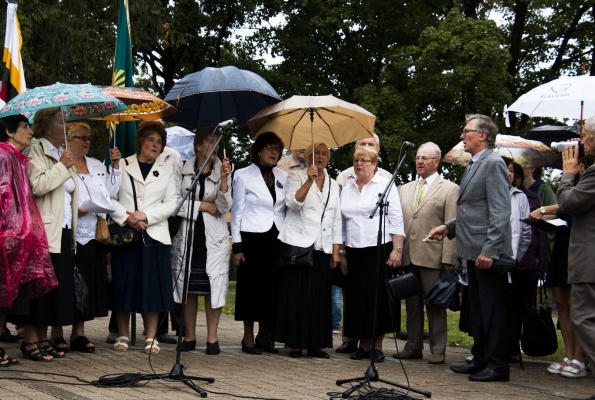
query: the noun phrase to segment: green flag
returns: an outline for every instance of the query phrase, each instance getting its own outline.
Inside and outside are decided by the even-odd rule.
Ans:
[[[120,6],[117,33],[117,39],[112,82],[113,85],[129,87],[133,87],[133,69],[128,8],[128,0],[120,0]],[[134,137],[136,133],[136,122],[126,122],[124,123],[111,123],[110,128],[110,147],[114,147],[114,140],[123,157],[127,157],[135,153],[134,144]],[[106,159],[106,163],[109,163],[109,153]]]

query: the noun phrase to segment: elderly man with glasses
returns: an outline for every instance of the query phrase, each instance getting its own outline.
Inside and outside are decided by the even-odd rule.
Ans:
[[[407,359],[423,359],[424,298],[434,285],[443,269],[452,271],[457,261],[456,241],[436,242],[424,242],[423,240],[431,228],[443,224],[456,216],[456,204],[459,192],[459,186],[441,177],[437,172],[441,157],[441,150],[436,144],[429,142],[421,145],[417,152],[416,161],[416,171],[420,178],[402,186],[400,196],[406,234],[403,251],[403,266],[409,266],[409,270],[415,275],[420,285],[421,290],[418,295],[406,299],[407,323],[408,338],[405,349],[393,355],[394,358]],[[426,303],[426,310],[428,319],[431,357],[428,362],[432,364],[443,364],[445,360],[445,353],[447,341],[447,332],[446,309],[434,307]]]

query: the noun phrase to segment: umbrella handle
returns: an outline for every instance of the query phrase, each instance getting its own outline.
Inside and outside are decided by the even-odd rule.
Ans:
[[[66,130],[64,114],[65,112],[64,106],[61,106],[61,111],[63,127],[65,142],[65,150],[68,150],[67,139],[67,134]]]

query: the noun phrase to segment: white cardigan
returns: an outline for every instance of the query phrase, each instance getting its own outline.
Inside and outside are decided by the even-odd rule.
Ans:
[[[134,211],[135,207],[130,177],[135,181],[138,207],[138,211],[143,211],[147,217],[148,225],[146,232],[155,240],[167,245],[171,245],[171,239],[169,233],[167,218],[172,215],[176,207],[176,187],[172,169],[157,157],[151,171],[144,180],[135,154],[127,158],[129,165],[125,164],[125,159],[120,159],[120,167],[122,171],[118,193],[112,199],[112,205],[115,211],[109,216],[122,227],[128,217],[127,211]]]
[[[211,293],[211,302],[212,308],[219,308],[225,305],[228,290],[230,249],[229,244],[229,234],[226,219],[226,215],[231,208],[232,203],[231,188],[231,175],[227,177],[228,189],[226,193],[220,192],[221,180],[220,170],[222,162],[217,158],[212,167],[212,172],[205,180],[203,201],[214,202],[221,216],[217,217],[203,211],[203,217],[205,228],[207,254],[206,271],[209,278]],[[188,256],[191,264],[192,246],[188,251],[186,231],[188,227],[189,205],[192,201],[188,198],[183,204],[177,215],[183,218],[179,232],[172,240],[171,262],[172,266],[172,276],[175,287],[174,294],[174,299],[177,304],[182,302],[185,261]],[[175,172],[175,179],[177,190],[177,204],[181,201],[194,176],[194,166],[196,155],[184,164],[180,163]],[[201,201],[195,200],[193,204],[193,224],[197,219]],[[196,191],[197,197],[201,187],[197,185]],[[194,235],[198,234],[194,230]]]
[[[233,201],[231,223],[232,239],[234,243],[242,242],[240,231],[261,233],[266,232],[275,224],[280,231],[285,217],[285,188],[287,173],[276,167],[272,169],[275,179],[274,185],[276,194],[276,200],[274,206],[271,195],[264,181],[259,167],[253,164],[235,172],[233,180]]]
[[[325,179],[321,192],[314,182],[310,188],[304,202],[298,202],[295,197],[296,192],[304,185],[308,178],[306,170],[290,172],[286,182],[286,198],[287,212],[282,228],[278,237],[282,242],[299,247],[310,247],[313,243],[316,250],[321,250],[328,254],[332,254],[332,244],[342,244],[342,222],[340,206],[340,191],[338,183],[329,177],[325,168]],[[324,207],[328,197],[328,203],[325,211]],[[324,210],[324,218],[321,224],[321,221]]]

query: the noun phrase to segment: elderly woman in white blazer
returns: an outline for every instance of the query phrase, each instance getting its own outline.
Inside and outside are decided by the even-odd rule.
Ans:
[[[342,223],[340,207],[340,190],[337,182],[329,177],[326,167],[330,158],[330,151],[325,143],[316,143],[306,150],[309,167],[303,171],[296,171],[289,174],[286,186],[286,196],[287,214],[279,236],[280,242],[299,247],[306,248],[313,246],[313,266],[309,268],[280,268],[277,289],[274,339],[291,347],[289,355],[293,358],[301,357],[303,348],[307,349],[307,355],[319,358],[330,358],[321,348],[332,347],[332,323],[330,269],[338,266],[340,262],[339,250],[342,243]],[[314,146],[314,158],[311,157]]]
[[[146,330],[145,352],[156,354],[160,349],[155,339],[159,312],[169,311],[174,307],[171,270],[170,247],[171,243],[167,219],[176,209],[176,188],[172,169],[158,158],[166,143],[166,130],[160,122],[149,121],[142,124],[139,128],[134,142],[137,154],[120,161],[122,171],[118,195],[112,198],[113,212],[110,217],[122,227],[125,223],[140,233],[141,239],[135,244],[125,247],[117,247],[112,250],[112,275],[113,303],[112,310],[117,313],[118,331],[119,336],[114,345],[115,351],[128,351],[128,342],[130,312],[141,312]]]
[[[181,345],[181,351],[190,351],[196,348],[196,327],[198,296],[205,296],[205,307],[207,327],[206,354],[215,355],[220,353],[217,331],[222,308],[225,304],[228,290],[230,249],[229,248],[229,233],[225,215],[230,211],[232,203],[231,190],[231,167],[228,159],[224,158],[223,162],[217,158],[218,146],[209,159],[199,178],[194,197],[190,195],[179,210],[178,216],[183,218],[179,232],[172,240],[172,276],[175,284],[174,299],[177,304],[186,300],[184,318],[185,324],[185,338]],[[185,163],[180,163],[175,173],[178,203],[182,200],[194,177],[217,141],[219,136],[210,129],[201,129],[196,134],[194,140],[195,156]],[[189,273],[187,299],[183,299],[183,286],[185,274],[186,258],[189,258]],[[193,223],[193,235],[189,238],[187,234],[189,223]],[[193,220],[190,221],[190,204],[193,208]]]
[[[285,217],[285,188],[287,173],[275,167],[281,156],[284,145],[277,135],[269,131],[258,136],[251,150],[251,165],[235,172],[233,183],[233,202],[231,224],[233,247],[234,266],[238,266],[235,312],[235,319],[244,322],[244,333],[242,343],[242,351],[251,354],[259,354],[263,351],[277,354],[269,336],[273,312],[276,267],[278,262],[278,242],[277,238]],[[259,334],[254,338],[254,321],[259,321]]]

